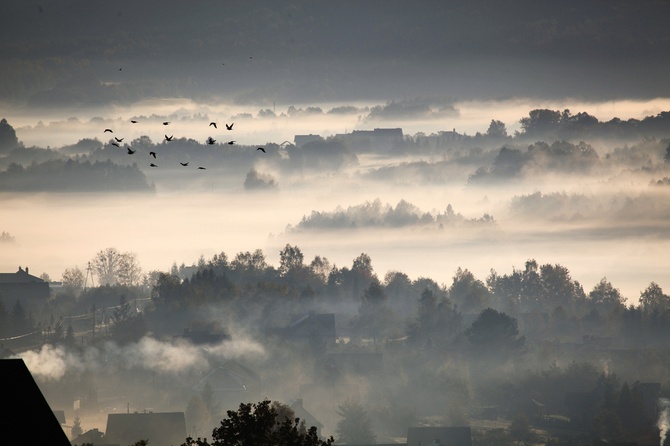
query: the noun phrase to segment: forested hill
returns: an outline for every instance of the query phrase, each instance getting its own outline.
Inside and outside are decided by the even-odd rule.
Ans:
[[[0,191],[7,192],[30,192],[39,191],[72,192],[117,192],[124,191],[153,192],[155,188],[147,182],[146,176],[135,164],[128,166],[122,166],[109,161],[97,161],[93,163],[85,161],[53,159],[40,163],[34,163],[24,167],[19,164],[13,163],[4,171],[0,171]]]

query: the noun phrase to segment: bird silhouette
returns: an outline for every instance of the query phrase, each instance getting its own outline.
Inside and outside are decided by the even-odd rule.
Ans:
[[[164,124],[162,125],[167,125],[171,122],[167,121],[162,123]]]
[[[216,122],[210,122],[209,126],[214,126],[214,128],[218,128]]]
[[[232,145],[236,142],[234,141],[228,141],[227,144]]]
[[[262,147],[258,147],[257,150],[259,150],[263,152],[264,153],[266,153],[265,149]]]
[[[137,123],[139,121],[135,120],[132,120],[129,122],[133,123]]]
[[[133,154],[137,151],[136,150],[132,150],[129,146],[127,149],[127,153],[129,154]]]
[[[118,142],[122,142],[124,138],[119,138],[115,137],[115,140]]]
[[[103,133],[109,132],[112,133],[114,132],[110,129],[108,128],[106,128]]]
[[[227,131],[228,130],[232,130],[233,128],[234,123],[229,124],[231,125],[226,124]]]
[[[204,170],[207,168],[200,166],[202,167],[198,167],[199,170]]]
[[[112,142],[111,144],[117,147],[121,147],[120,146],[117,142]]]
[[[150,167],[158,167],[158,166],[152,163],[151,162]]]
[[[208,137],[207,142],[208,144],[212,145],[217,141],[211,137]]]
[[[156,158],[156,153],[152,151],[148,153],[155,158]]]
[[[186,163],[182,162],[181,162],[179,163],[183,166],[188,166],[189,162],[184,162]]]
[[[173,135],[169,136],[169,138],[166,134],[165,136],[165,140],[170,141],[174,140],[173,139]]]

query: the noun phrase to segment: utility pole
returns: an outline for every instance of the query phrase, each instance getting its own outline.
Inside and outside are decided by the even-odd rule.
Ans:
[[[94,286],[94,283],[92,269],[90,262],[90,260],[87,265],[86,272],[84,287],[82,288],[86,289],[89,276],[90,276],[91,280],[91,286]]]

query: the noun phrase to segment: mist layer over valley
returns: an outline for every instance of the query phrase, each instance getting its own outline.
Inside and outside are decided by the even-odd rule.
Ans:
[[[565,125],[540,129],[541,114],[561,114],[544,108],[516,118],[516,136],[509,135],[507,124],[490,116],[471,134],[450,130],[406,134],[400,125],[417,117],[396,114],[387,128],[366,121],[372,111],[392,108],[387,105],[350,106],[357,112],[368,111],[365,117],[333,112],[350,108],[293,107],[267,115],[241,112],[224,118],[235,130],[225,130],[222,120],[183,109],[152,116],[143,114],[58,121],[45,125],[26,125],[16,131],[15,146],[3,159],[3,229],[15,239],[6,245],[1,267],[11,271],[19,262],[57,278],[66,267],[83,267],[95,252],[109,246],[136,253],[145,271],[168,269],[172,263],[189,263],[224,250],[230,254],[262,248],[271,260],[287,242],[301,247],[307,255],[324,255],[340,266],[364,251],[372,256],[379,271],[401,270],[413,277],[427,276],[444,283],[461,266],[484,278],[490,270],[507,271],[531,258],[568,265],[580,282],[591,285],[607,275],[632,303],[651,280],[663,284],[666,268],[668,189],[665,139],[657,137],[665,113],[632,119],[639,124],[619,143],[621,131],[613,127],[617,117],[603,122],[585,112],[565,116]],[[18,137],[40,139],[43,132],[52,130],[62,145],[49,148],[29,147]],[[428,128],[460,128],[460,109],[454,107],[451,118],[423,121]],[[389,137],[365,129],[371,124],[396,131]],[[346,133],[323,134],[327,124],[351,129]],[[294,136],[280,143],[259,139],[273,134],[282,139],[295,130]],[[46,220],[59,222],[56,236],[42,223]],[[308,135],[309,143],[297,145],[295,135]],[[599,126],[577,122],[589,115]],[[79,132],[84,137],[67,142],[66,138]]]
[[[553,370],[564,379],[576,373],[580,377],[567,388],[588,390],[598,379],[665,382],[663,365],[644,368],[607,350],[594,354],[588,340],[610,336],[626,350],[637,351],[637,342],[663,343],[663,333],[649,329],[632,336],[630,317],[659,318],[667,297],[669,183],[665,112],[640,118],[600,120],[588,114],[535,108],[517,119],[519,129],[511,136],[505,123],[492,117],[473,134],[459,133],[459,110],[455,106],[443,126],[453,129],[407,135],[401,127],[374,127],[364,118],[331,122],[352,127],[347,133],[324,135],[317,129],[333,114],[311,107],[220,118],[180,111],[152,116],[77,119],[13,128],[8,120],[2,121],[5,150],[0,174],[3,234],[1,266],[7,272],[22,264],[60,284],[44,306],[29,305],[30,320],[18,321],[15,306],[5,325],[5,341],[23,357],[50,401],[65,407],[76,401],[73,412],[84,427],[104,426],[106,414],[132,410],[185,411],[192,434],[207,435],[235,401],[302,401],[324,424],[324,432],[337,435],[340,405],[353,400],[366,406],[379,439],[405,435],[388,417],[403,425],[471,425],[480,442],[495,432],[482,426],[482,406],[500,406],[499,424],[504,427],[525,404],[521,399],[498,399],[490,381],[529,385],[535,370]],[[260,374],[258,387],[233,397],[211,389],[213,372],[241,365]],[[309,315],[334,315],[336,340],[291,341],[282,334]],[[518,337],[496,354],[474,337],[479,319],[490,316],[518,328]],[[27,146],[20,138],[39,138],[44,128],[59,129],[61,137],[85,131],[82,138],[51,147]],[[291,140],[258,142],[249,124],[286,132],[298,120],[306,126]],[[536,392],[558,414],[572,409],[542,386]],[[360,360],[371,370],[401,370],[373,383],[361,368]],[[445,401],[431,401],[432,385],[445,388]],[[351,106],[358,112],[395,108],[391,102],[381,106]],[[435,364],[434,376],[413,363],[417,360]],[[194,338],[200,332],[217,340],[202,344]],[[417,118],[396,114],[394,126]],[[426,319],[425,311],[435,311],[440,323]],[[572,344],[583,345],[584,354],[573,351]]]
[[[670,92],[667,81],[670,8],[663,2],[514,2],[448,1],[290,2],[62,1],[37,5],[8,0],[0,6],[0,356],[23,359],[52,409],[65,411],[64,431],[74,444],[133,444],[142,438],[115,440],[105,429],[109,414],[183,413],[189,437],[214,439],[219,423],[242,405],[268,401],[288,419],[297,417],[318,428],[318,438],[338,444],[452,445],[459,432],[468,432],[464,446],[533,444],[538,445],[667,444],[670,415],[670,295]],[[447,429],[449,438],[411,438],[413,428]]]

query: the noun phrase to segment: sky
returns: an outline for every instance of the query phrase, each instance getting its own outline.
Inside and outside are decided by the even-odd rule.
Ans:
[[[492,119],[502,120],[510,133],[520,128],[518,121],[534,108],[585,111],[604,121],[614,117],[639,119],[670,109],[670,86],[667,82],[670,32],[663,20],[670,15],[670,5],[663,1],[404,1],[141,1],[64,0],[44,2],[5,0],[0,4],[0,118],[6,118],[26,147],[58,148],[89,137],[104,140],[102,126],[113,125],[130,140],[147,133],[155,143],[163,138],[164,127],[132,127],[127,120],[139,115],[173,120],[178,137],[207,138],[209,120],[237,122],[234,135],[239,144],[254,145],[292,141],[295,134],[331,135],[381,127],[401,127],[406,135],[452,130],[469,134],[486,131]],[[510,201],[521,194],[589,191],[591,200],[604,200],[614,190],[635,200],[651,178],[633,179],[607,187],[608,178],[576,178],[574,183],[536,179],[517,188],[472,188],[466,186],[467,171],[442,184],[370,182],[359,175],[378,167],[395,165],[409,160],[369,156],[353,171],[287,177],[266,167],[280,182],[279,194],[249,196],[242,189],[245,171],[231,176],[232,187],[220,188],[221,178],[206,177],[193,188],[177,189],[151,170],[146,176],[160,185],[152,198],[109,194],[1,194],[0,230],[13,234],[18,242],[0,247],[0,269],[13,272],[20,264],[58,280],[66,267],[84,267],[96,252],[111,246],[136,253],[145,271],[169,268],[173,262],[189,264],[224,250],[231,257],[237,252],[264,249],[270,263],[278,264],[278,252],[286,242],[301,246],[308,259],[319,254],[344,267],[362,252],[370,254],[377,274],[399,269],[413,277],[428,276],[448,285],[457,267],[470,268],[482,281],[492,268],[507,274],[529,259],[565,265],[588,291],[605,275],[633,302],[652,280],[668,289],[667,238],[642,233],[643,221],[623,238],[597,236],[596,221],[587,221],[588,227],[528,222],[514,213]],[[437,236],[409,231],[355,231],[309,235],[287,232],[314,211],[329,212],[378,200],[393,207],[403,198],[426,212],[443,212],[448,204],[469,219],[491,212],[498,224],[495,230],[464,229]],[[371,110],[391,103],[403,104],[403,113],[376,119]],[[323,113],[290,115],[289,108],[319,107]],[[347,105],[355,111],[341,114],[327,112]],[[603,154],[614,148],[594,143]],[[662,213],[653,224],[663,224]]]

